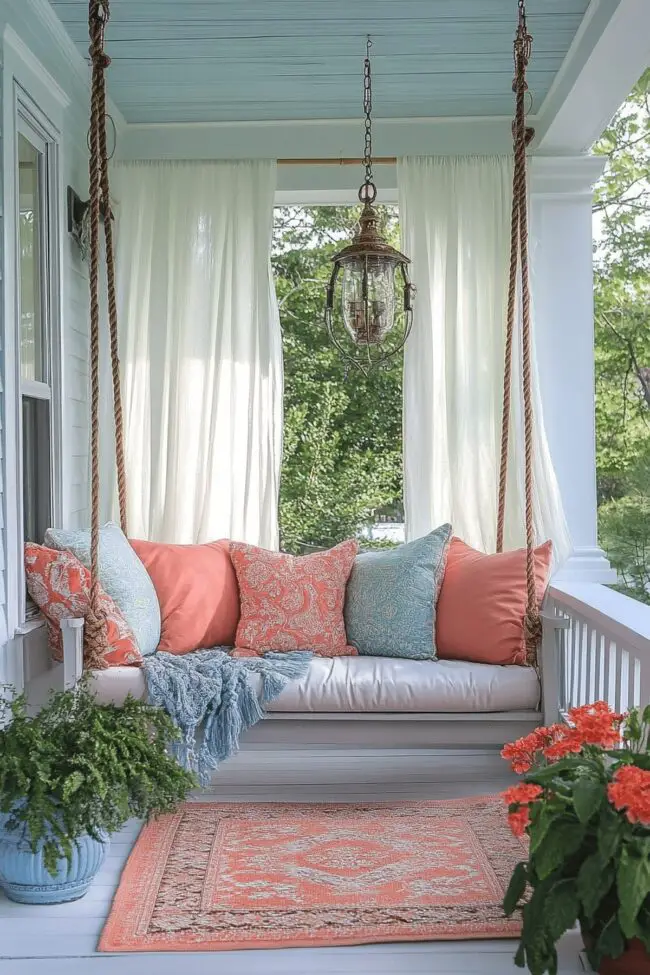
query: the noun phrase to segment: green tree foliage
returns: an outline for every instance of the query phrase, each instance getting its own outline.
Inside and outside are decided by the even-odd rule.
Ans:
[[[596,314],[596,405],[599,512],[601,539],[622,579],[622,587],[638,598],[650,601],[647,586],[650,569],[650,128],[650,70],[645,73],[604,134],[595,150],[607,156],[606,171],[596,191],[595,214],[597,237],[595,292]]]
[[[280,504],[281,543],[284,551],[297,552],[327,546],[357,533],[377,509],[402,509],[402,355],[397,355],[388,365],[366,377],[345,364],[339,352],[331,345],[324,326],[325,288],[331,272],[331,258],[351,234],[358,217],[358,207],[286,207],[276,212],[273,261],[283,334],[285,382],[284,447]],[[395,239],[398,235],[395,209],[382,208],[383,228]]]

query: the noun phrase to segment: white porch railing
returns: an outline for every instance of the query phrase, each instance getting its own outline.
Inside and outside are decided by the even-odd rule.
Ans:
[[[551,584],[544,607],[546,616],[559,617],[564,628],[555,630],[557,696],[560,714],[565,714],[570,707],[605,699],[616,711],[624,711],[634,706],[644,706],[650,703],[650,607],[602,585],[586,583]]]

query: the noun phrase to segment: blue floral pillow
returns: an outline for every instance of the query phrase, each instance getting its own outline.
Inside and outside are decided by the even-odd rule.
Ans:
[[[160,640],[161,628],[160,607],[155,589],[146,569],[118,525],[109,522],[100,529],[99,554],[99,576],[102,587],[115,601],[133,632],[141,653],[147,655],[155,651]],[[86,566],[90,568],[90,530],[79,530],[48,529],[45,535],[45,544],[51,548],[70,551]]]
[[[356,648],[361,655],[388,656],[415,659],[436,659],[435,631],[436,605],[445,570],[447,550],[451,538],[452,526],[446,523],[424,537],[394,548],[361,553],[356,557],[347,587],[345,610],[345,621],[348,643]]]

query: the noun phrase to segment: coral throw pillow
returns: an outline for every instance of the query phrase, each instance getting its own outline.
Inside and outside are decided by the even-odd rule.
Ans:
[[[25,563],[27,590],[47,620],[50,650],[54,659],[60,662],[63,658],[63,646],[60,620],[64,618],[85,617],[89,609],[91,576],[90,571],[71,553],[47,548],[29,542],[25,547]],[[134,635],[114,600],[100,586],[100,607],[106,618],[106,637],[110,648],[103,658],[107,666],[139,665],[142,660]]]
[[[272,651],[311,650],[317,655],[326,657],[356,655],[357,651],[347,643],[343,612],[347,582],[358,548],[357,540],[348,540],[326,551],[299,557],[270,551],[243,543],[231,542],[230,551],[240,590],[241,616],[236,635],[236,647],[260,653]]]
[[[488,555],[475,550],[457,538],[453,538],[448,551],[446,570],[437,607],[436,640],[439,659],[457,659],[490,664],[526,664],[526,658],[523,623],[527,599],[525,549]],[[535,549],[536,581],[539,601],[543,598],[548,582],[552,557],[552,542],[548,541]]]
[[[131,544],[147,570],[153,582],[160,606],[162,622],[158,650],[181,654],[195,650],[234,645],[239,615],[239,594],[237,580],[229,552],[229,542],[224,540],[194,545],[164,544],[132,539]]]

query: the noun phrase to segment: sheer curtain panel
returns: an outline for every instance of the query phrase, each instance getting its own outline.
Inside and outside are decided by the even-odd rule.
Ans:
[[[512,165],[508,157],[424,157],[400,159],[398,166],[400,218],[404,250],[412,259],[412,278],[417,289],[413,330],[405,349],[404,392],[405,505],[408,538],[421,536],[440,523],[451,521],[455,533],[471,545],[489,553],[495,549],[503,385],[503,360],[509,260]],[[546,439],[537,380],[534,375],[536,522],[538,540],[553,538],[558,562],[569,554],[570,546],[561,500]],[[515,347],[510,461],[504,547],[513,548],[524,544],[523,487],[523,429],[519,347]]]
[[[276,166],[271,160],[220,163],[169,162],[121,164],[114,168],[121,360],[129,493],[129,528],[131,536],[178,543],[192,543],[226,537],[277,549],[278,529],[277,517],[282,427],[282,343],[270,259]],[[107,458],[104,466],[105,496],[114,496],[113,477]],[[103,451],[112,449],[112,436],[103,436]],[[106,377],[103,399],[109,398],[110,378]]]

